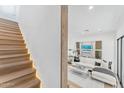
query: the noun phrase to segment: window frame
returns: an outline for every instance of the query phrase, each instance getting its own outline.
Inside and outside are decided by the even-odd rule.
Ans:
[[[124,87],[124,84],[122,83],[122,61],[124,61],[122,60],[122,56],[123,54],[122,54],[122,51],[124,48],[123,48],[123,42],[122,41],[124,39],[124,35],[123,36],[117,39],[117,75],[119,80],[122,87]],[[120,73],[119,73],[119,69],[120,69]],[[120,65],[120,68],[118,68],[119,66]],[[120,50],[119,50],[119,47],[120,47]],[[119,61],[120,61],[120,64],[119,64]],[[121,75],[119,76],[119,74]],[[120,43],[119,42],[120,42]],[[120,44],[120,45],[119,45]],[[120,56],[119,56],[120,55]]]

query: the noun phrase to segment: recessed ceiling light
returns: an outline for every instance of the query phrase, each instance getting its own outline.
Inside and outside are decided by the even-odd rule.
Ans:
[[[92,10],[94,7],[95,6],[89,6],[89,10]]]

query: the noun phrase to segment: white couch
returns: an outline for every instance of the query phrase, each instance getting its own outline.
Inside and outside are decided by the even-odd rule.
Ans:
[[[88,67],[94,68],[95,66],[95,62],[101,63],[101,67],[102,65],[102,60],[97,59],[93,58],[80,57],[80,63]]]
[[[102,60],[90,58],[80,57],[80,62],[79,63],[77,62],[76,64],[85,66],[93,69],[94,68],[98,66],[95,66],[95,62],[101,63],[101,66],[98,67],[103,68],[104,68],[108,70],[109,70],[108,67],[108,63],[103,62]],[[93,78],[98,80],[109,84],[115,86],[116,84],[116,78],[108,74],[101,73],[101,72],[94,71],[93,70],[92,75]]]
[[[103,62],[101,59],[89,58],[84,57],[80,57],[80,63],[81,63],[87,66],[94,68],[95,66],[95,62],[101,63],[101,66],[99,66],[107,69],[108,69],[108,63]]]
[[[109,84],[113,86],[116,86],[117,84],[117,80],[116,76],[114,76],[110,74],[97,71],[92,71],[92,78],[98,80]],[[111,70],[107,69],[105,70],[107,70],[112,73],[113,73]],[[100,66],[99,68],[101,68]]]

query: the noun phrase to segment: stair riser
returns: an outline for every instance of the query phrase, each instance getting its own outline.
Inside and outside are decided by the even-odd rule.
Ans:
[[[4,23],[0,22],[0,27],[8,28],[11,29],[15,29],[19,30],[18,26],[11,25]]]
[[[22,34],[20,30],[17,22],[10,21],[5,19],[1,19],[0,17],[0,87],[9,88],[13,87],[14,88],[36,88],[40,87],[40,81],[36,76],[36,69],[34,69],[32,65],[32,61],[30,61],[30,56],[27,49],[24,41],[23,38]]]
[[[15,65],[11,66],[12,65],[8,66],[4,66],[3,64],[3,68],[1,64],[0,69],[0,75],[3,75],[11,73],[15,71],[24,70],[22,69],[31,68],[32,67],[32,63],[30,61],[28,64],[28,62],[24,64],[21,64],[17,65],[19,64]],[[15,62],[15,64],[16,64],[16,63]]]
[[[38,79],[36,80],[36,77],[35,80],[33,79],[34,81],[32,82],[30,86],[29,84],[27,85],[28,88],[37,88],[40,87],[40,80]],[[20,88],[25,88],[26,86]],[[33,82],[34,82],[34,83]],[[32,83],[33,83],[33,84]]]
[[[40,88],[40,80],[36,81],[38,83],[35,83],[31,86],[28,88]]]
[[[39,88],[40,84],[40,80],[36,78],[33,79],[27,82],[22,84],[21,86],[21,84],[18,86],[14,86],[17,88],[36,88],[37,85]]]
[[[11,34],[16,34],[14,35],[18,34],[16,35],[22,35],[20,31],[13,31],[5,29],[1,29],[0,27],[0,32],[3,32]]]
[[[11,37],[2,35],[2,37],[0,34],[0,39],[11,40],[18,40],[22,41],[23,40],[22,36],[21,38],[15,37]]]
[[[0,28],[6,28],[11,29],[18,30],[20,29],[16,26],[8,25],[9,24],[4,24],[0,23]]]
[[[0,26],[5,26],[6,27],[19,29],[18,24],[15,25],[6,23],[0,21]]]
[[[32,73],[28,75],[26,75],[22,77],[18,78],[14,80],[12,80],[8,82],[6,82],[2,84],[0,84],[0,87],[5,88],[15,87],[19,84],[25,83],[26,82],[36,77],[36,73],[35,75],[36,72]]]
[[[18,78],[20,78],[24,76],[35,72],[36,70],[32,68],[26,68],[28,69],[19,70],[21,71],[16,71],[12,73],[4,75],[1,75],[0,80],[0,84],[2,84],[9,81],[14,80]]]
[[[13,42],[19,42],[24,43],[24,40],[22,39],[18,39],[12,38],[6,37],[8,38],[0,38],[0,41],[4,41]]]
[[[6,47],[9,49],[12,47],[12,48],[16,48],[16,45],[18,48],[20,47],[20,48],[25,48],[27,46],[24,43],[7,43],[7,44],[5,42],[0,42],[0,46],[2,48],[2,47]],[[12,46],[13,46],[13,47]],[[1,50],[1,49],[0,50]]]
[[[26,46],[24,42],[18,41],[10,41],[6,40],[8,41],[4,40],[0,40],[0,46],[10,46],[8,45],[12,46],[10,45],[17,46],[15,45],[20,46]]]
[[[22,34],[18,34],[7,32],[0,31],[0,35],[4,35],[14,37],[22,37]]]
[[[11,37],[16,37],[23,38],[22,34],[17,34],[6,32],[0,31],[0,36],[4,36]]]
[[[0,51],[0,55],[4,55],[17,54],[25,54],[29,52],[26,50],[6,50],[8,51],[4,50],[2,51],[1,49]]]
[[[9,48],[7,49],[14,48],[21,48],[25,49],[26,46],[25,43],[14,43],[16,42],[12,43],[7,43],[7,44],[4,42],[0,42],[0,49],[1,47],[0,51],[1,50],[4,48]],[[2,47],[3,47],[3,48],[2,49]]]
[[[14,48],[20,48],[24,49],[26,47],[24,46],[16,46],[18,45],[13,46],[7,45],[0,45],[1,50],[2,49],[7,48],[11,48],[9,49]]]
[[[4,40],[0,39],[0,44],[24,44],[24,43],[23,39],[22,41],[14,40]]]
[[[29,88],[40,88],[40,81],[39,83]]]
[[[0,29],[4,30],[8,30],[14,32],[19,32],[19,29],[18,28],[14,28],[5,26],[1,26],[0,24]]]
[[[6,24],[13,25],[14,26],[18,26],[17,22],[12,21],[0,18],[0,22]]]
[[[0,59],[0,64],[5,64],[17,62],[29,60],[31,58],[28,56],[20,56],[22,57],[9,58]]]
[[[3,38],[6,40],[10,39],[11,40],[23,40],[23,37],[15,36],[8,35],[10,36],[6,35],[1,35],[0,33],[0,39],[4,39]],[[1,38],[1,36],[2,36],[2,37]]]

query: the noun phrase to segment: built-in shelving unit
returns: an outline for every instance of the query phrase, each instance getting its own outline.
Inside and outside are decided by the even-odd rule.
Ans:
[[[93,58],[98,59],[102,59],[102,41],[89,41],[87,42],[76,42],[76,48],[77,54],[83,57]],[[87,43],[91,43],[92,49],[89,50],[91,51],[86,52],[85,50],[85,52],[81,50],[81,45],[84,44],[85,45]],[[84,56],[86,55],[81,53],[89,53],[89,56]]]
[[[76,50],[78,55],[80,55],[80,42],[76,42]]]
[[[96,41],[95,44],[95,58],[98,59],[102,59],[102,41]]]

